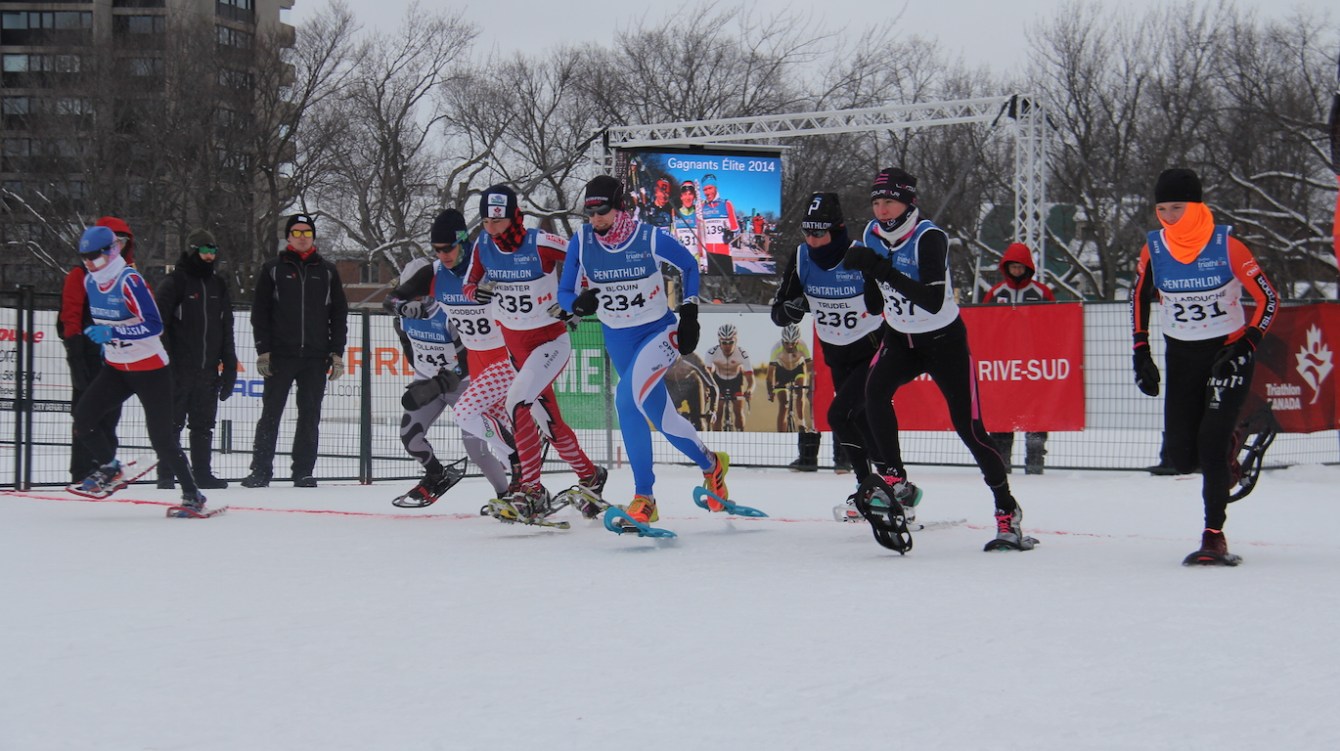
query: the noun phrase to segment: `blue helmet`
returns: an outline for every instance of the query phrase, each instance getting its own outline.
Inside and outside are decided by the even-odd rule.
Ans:
[[[110,228],[103,226],[94,226],[86,229],[80,239],[78,252],[82,256],[91,256],[95,254],[101,254],[114,256],[119,253],[116,235]]]

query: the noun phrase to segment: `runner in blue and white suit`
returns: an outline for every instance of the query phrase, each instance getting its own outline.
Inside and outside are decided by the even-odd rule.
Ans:
[[[585,213],[591,218],[570,240],[557,298],[562,308],[576,315],[597,314],[602,326],[606,347],[619,379],[615,398],[624,443],[634,475],[635,496],[626,513],[639,522],[656,521],[652,443],[648,420],[681,452],[698,464],[705,474],[707,488],[725,499],[725,458],[708,450],[691,424],[675,410],[662,379],[681,353],[696,349],[698,331],[696,298],[700,276],[694,255],[661,228],[639,222],[623,209],[623,188],[613,177],[601,176],[591,180],[586,189]],[[669,263],[680,270],[684,282],[679,320],[670,309],[660,263]]]

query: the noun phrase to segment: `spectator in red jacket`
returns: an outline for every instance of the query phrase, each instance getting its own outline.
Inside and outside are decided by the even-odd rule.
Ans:
[[[1022,243],[1012,243],[1003,253],[999,267],[1003,280],[992,287],[987,296],[987,302],[1014,305],[1022,303],[1055,302],[1055,297],[1051,289],[1034,279],[1035,267],[1030,249]],[[1026,432],[1025,470],[1027,474],[1042,474],[1044,464],[1046,432]],[[1014,440],[1014,432],[991,433],[991,435],[1009,471]]]

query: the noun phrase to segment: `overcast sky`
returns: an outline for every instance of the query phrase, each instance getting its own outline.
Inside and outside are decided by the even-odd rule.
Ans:
[[[845,27],[857,33],[863,26],[898,18],[899,32],[939,41],[950,55],[960,54],[969,65],[989,65],[1003,74],[1023,64],[1028,50],[1024,30],[1070,6],[1069,0],[839,0],[759,0],[743,3],[717,0],[720,7],[742,5],[759,14],[772,14],[790,9],[806,12],[814,8],[822,25],[832,30]],[[576,3],[565,0],[429,0],[422,7],[466,8],[466,17],[482,30],[475,49],[509,55],[518,51],[539,51],[566,42],[608,39],[619,31],[661,21],[669,13],[696,7],[697,0],[679,0],[663,3],[619,2]],[[363,26],[390,30],[396,27],[413,0],[345,0]],[[1336,7],[1335,0],[1239,0],[1236,5],[1274,19],[1300,8],[1323,12]],[[327,0],[296,0],[293,9],[285,12],[287,22],[297,25],[326,5]],[[1102,0],[1103,7],[1120,7],[1138,15],[1161,0]],[[874,16],[869,8],[881,9]],[[1337,11],[1331,10],[1333,23]]]

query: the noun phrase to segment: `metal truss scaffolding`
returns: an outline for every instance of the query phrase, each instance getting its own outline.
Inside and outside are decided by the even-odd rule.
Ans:
[[[1044,235],[1047,206],[1045,188],[1048,169],[1048,152],[1046,118],[1034,97],[1016,94],[1000,96],[858,109],[609,127],[604,143],[608,162],[612,149],[650,147],[707,146],[748,142],[766,142],[813,135],[918,129],[949,125],[979,123],[1011,127],[1015,140],[1015,226],[1017,238],[1038,253],[1040,275],[1045,274]]]

